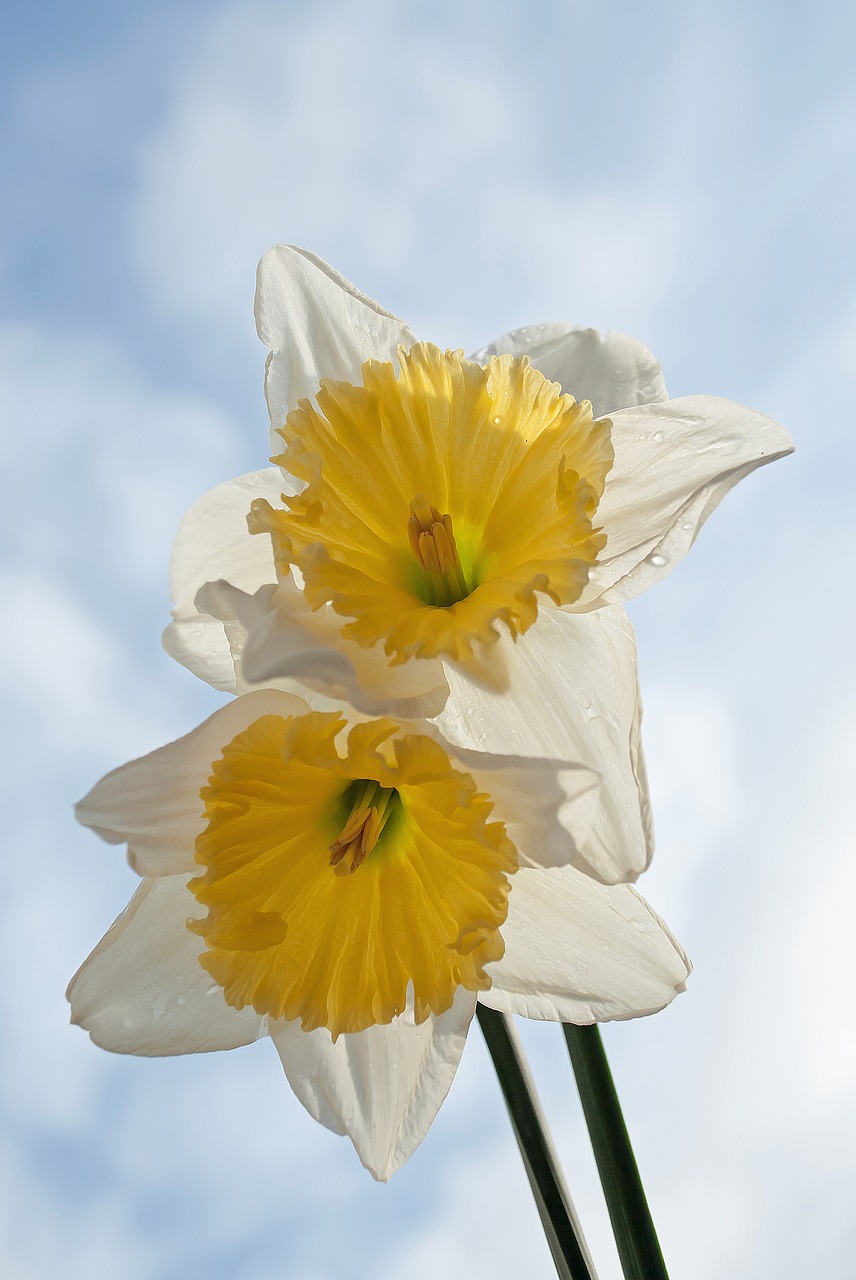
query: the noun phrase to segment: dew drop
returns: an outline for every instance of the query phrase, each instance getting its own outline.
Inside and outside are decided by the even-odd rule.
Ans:
[[[648,556],[648,562],[655,567],[661,568],[667,565],[668,561],[666,557],[658,553]]]
[[[165,992],[160,992],[154,999],[152,1003],[152,1014],[155,1019],[160,1019],[168,1010],[170,999],[169,994]]]
[[[663,431],[656,431],[651,437],[654,442],[658,443],[662,443],[665,437]]]
[[[694,528],[694,523],[691,521],[686,521],[682,523],[682,529],[686,531],[692,531]]]
[[[501,425],[501,419],[498,415],[493,418],[493,423],[498,426]]]

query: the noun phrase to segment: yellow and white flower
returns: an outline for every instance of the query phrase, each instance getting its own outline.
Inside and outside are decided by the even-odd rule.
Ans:
[[[596,808],[598,777],[580,764],[489,754],[454,747],[427,723],[347,717],[338,710],[317,710],[290,693],[265,688],[236,698],[187,736],[106,776],[78,806],[77,817],[113,844],[125,842],[142,883],[126,909],[79,970],[68,987],[73,1017],[104,1048],[123,1053],[164,1055],[233,1048],[270,1034],[297,1097],[322,1124],[351,1138],[364,1164],[380,1179],[388,1178],[421,1141],[451,1084],[478,998],[500,1011],[581,1023],[642,1016],[664,1007],[683,986],[690,968],[680,947],[633,887],[601,885],[574,867]]]
[[[642,345],[626,337],[554,324],[515,331],[470,358],[417,341],[407,327],[308,253],[279,245],[260,263],[256,304],[258,332],[270,350],[265,381],[277,469],[262,470],[219,487],[192,507],[177,538],[172,570],[175,621],[164,640],[173,656],[218,687],[233,691],[279,683],[350,701],[364,713],[429,716],[458,745],[584,760],[604,777],[603,802],[578,865],[607,883],[636,878],[650,858],[652,840],[642,753],[634,637],[621,603],[668,573],[728,489],[759,465],[791,451],[789,436],[774,421],[739,405],[704,395],[668,401],[658,364]]]

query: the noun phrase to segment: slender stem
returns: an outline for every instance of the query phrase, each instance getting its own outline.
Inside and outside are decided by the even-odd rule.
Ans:
[[[596,1280],[593,1264],[546,1128],[518,1038],[511,1021],[502,1014],[478,1002],[477,1016],[492,1060],[558,1275],[561,1280]]]
[[[597,1024],[581,1026],[564,1024],[563,1028],[622,1266],[626,1280],[669,1280]]]

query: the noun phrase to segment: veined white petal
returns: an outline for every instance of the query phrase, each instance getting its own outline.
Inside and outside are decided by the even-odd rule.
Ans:
[[[493,817],[505,824],[509,837],[516,846],[522,866],[551,867],[572,864],[588,868],[581,851],[586,845],[600,805],[600,776],[583,765],[534,757],[494,754],[458,748],[437,735],[450,754],[473,778],[480,791],[489,795],[494,804]]]
[[[261,496],[280,506],[281,494],[295,492],[294,480],[273,467],[235,478],[212,489],[195,502],[184,517],[173,546],[170,570],[170,591],[174,602],[173,621],[163,634],[163,646],[172,657],[208,683],[227,692],[238,692],[229,635],[222,621],[196,609],[195,598],[203,584],[224,577],[241,590],[251,593],[265,583],[275,583],[276,575],[270,537],[248,534],[247,517],[252,500]]]
[[[416,340],[406,324],[362,293],[318,257],[294,246],[276,245],[265,254],[258,267],[255,310],[258,335],[271,351],[266,367],[265,390],[271,422],[271,446],[274,453],[281,451],[282,441],[275,433],[301,398],[314,398],[322,378],[360,383],[360,368],[365,359],[395,360],[399,344],[409,349]]]
[[[460,988],[449,1011],[416,1026],[409,1010],[388,1024],[340,1036],[334,1044],[326,1028],[304,1033],[298,1022],[273,1021],[269,1029],[295,1094],[313,1117],[335,1133],[349,1136],[364,1166],[379,1180],[386,1181],[409,1157],[423,1139],[449,1089],[457,1068],[477,1001],[474,994]]]
[[[487,967],[494,985],[478,997],[492,1008],[533,1018],[581,1023],[631,1018],[657,1012],[683,990],[691,968],[684,952],[655,912],[630,885],[602,885],[571,867],[549,870],[520,869],[512,879],[508,918],[502,932],[506,945],[504,958]]]
[[[730,488],[756,468],[790,453],[794,447],[786,431],[775,421],[734,402],[707,396],[694,396],[612,413],[615,460],[596,516],[608,539],[576,609],[628,600],[666,575],[689,549],[703,524]]]
[[[451,743],[478,750],[577,761],[596,771],[601,777],[600,801],[595,820],[574,864],[607,884],[634,879],[647,867],[653,848],[650,808],[641,742],[641,706],[637,682],[635,641],[631,624],[620,607],[573,615],[545,607],[536,622],[514,645],[507,637],[497,642],[507,647],[511,686],[502,694],[485,690],[450,664],[445,668],[450,687],[449,702],[433,721]]]
[[[76,807],[76,818],[111,843],[127,842],[129,862],[143,876],[172,876],[194,870],[194,841],[204,825],[204,811],[199,792],[209,779],[212,762],[220,756],[223,746],[251,722],[267,714],[298,715],[308,712],[308,704],[294,695],[274,690],[258,690],[228,703],[187,735],[104,776]]]
[[[226,1004],[222,990],[200,966],[197,957],[204,948],[203,940],[186,929],[185,920],[206,914],[186,888],[188,875],[144,880],[123,912],[74,976],[67,991],[73,1023],[86,1029],[95,1043],[113,1052],[158,1056],[228,1049],[253,1042],[267,1032],[266,1019],[249,1007],[239,1011]]]
[[[661,369],[653,354],[640,342],[623,334],[564,324],[534,325],[509,332],[474,354],[473,359],[483,364],[494,354],[528,355],[534,367],[578,401],[589,400],[592,404],[595,417],[602,417],[620,408],[666,400],[667,394]]]

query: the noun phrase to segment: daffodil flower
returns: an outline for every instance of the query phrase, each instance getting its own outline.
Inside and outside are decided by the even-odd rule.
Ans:
[[[738,479],[792,449],[787,433],[773,421],[737,404],[703,395],[668,401],[658,365],[649,351],[630,338],[554,324],[515,331],[471,357],[418,342],[408,328],[310,254],[279,245],[259,265],[256,312],[259,334],[269,349],[266,389],[277,469],[257,472],[219,487],[192,507],[178,536],[171,572],[175,620],[164,639],[173,656],[218,687],[234,691],[279,682],[350,701],[364,713],[428,716],[458,745],[584,760],[604,776],[603,802],[578,865],[606,883],[633,879],[646,867],[653,847],[642,750],[634,636],[621,604],[665,575],[687,551],[710,512]]]
[[[576,763],[481,753],[454,747],[430,725],[316,709],[282,690],[262,690],[237,697],[185,737],[104,777],[78,806],[77,817],[111,843],[127,842],[130,861],[143,880],[129,905],[82,966],[68,987],[73,1017],[99,1045],[122,1054],[165,1055],[233,1048],[270,1034],[297,1097],[321,1124],[350,1136],[363,1162],[377,1178],[387,1179],[421,1141],[451,1084],[478,998],[498,1010],[578,1023],[635,1017],[661,1009],[682,989],[690,967],[679,945],[634,888],[600,885],[572,865],[595,812],[598,778]]]

